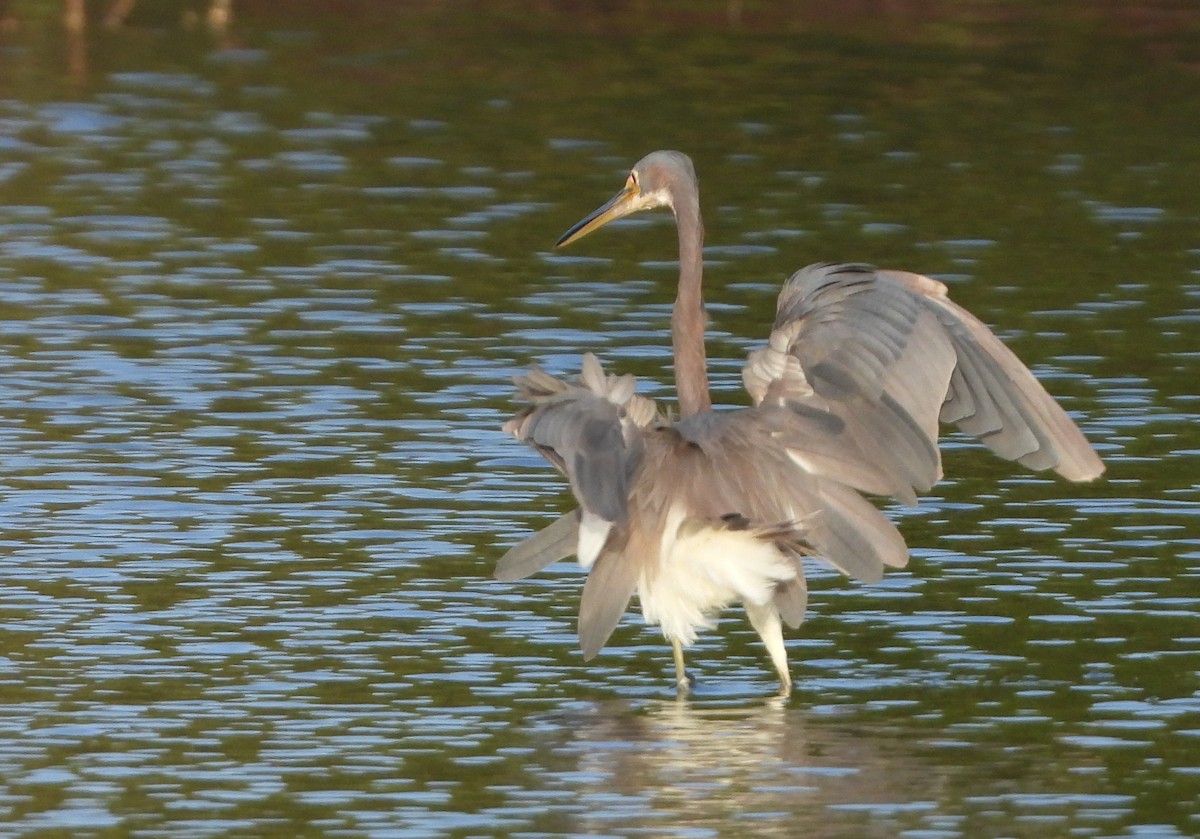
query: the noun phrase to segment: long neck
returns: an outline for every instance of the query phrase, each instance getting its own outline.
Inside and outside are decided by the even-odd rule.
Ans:
[[[700,216],[698,196],[691,190],[691,194],[680,196],[674,205],[679,235],[680,253],[680,273],[677,296],[672,315],[672,335],[677,395],[681,417],[685,417],[712,409],[708,386],[706,356],[704,338],[706,319],[702,294],[702,266],[703,226]]]

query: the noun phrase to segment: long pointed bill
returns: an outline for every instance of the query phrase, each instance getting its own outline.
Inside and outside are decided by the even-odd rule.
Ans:
[[[611,221],[638,210],[637,201],[640,193],[637,187],[631,184],[626,186],[611,199],[573,226],[556,242],[555,247],[562,247],[583,237]]]

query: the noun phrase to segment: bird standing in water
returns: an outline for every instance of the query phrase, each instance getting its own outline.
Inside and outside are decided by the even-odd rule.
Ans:
[[[505,424],[505,430],[537,450],[566,476],[579,507],[512,548],[497,564],[497,579],[517,580],[573,553],[589,572],[580,603],[578,629],[585,661],[602,649],[636,591],[646,622],[659,625],[673,647],[679,689],[690,687],[682,653],[724,608],[740,601],[767,649],[785,695],[792,689],[781,625],[799,626],[808,600],[801,557],[817,556],[851,577],[870,583],[907,562],[908,548],[895,526],[860,493],[889,496],[910,504],[942,478],[938,422],[956,425],[1000,456],[1035,470],[1052,469],[1071,481],[1093,480],[1105,467],[1078,428],[1014,354],[979,320],[949,300],[945,285],[928,277],[856,264],[814,264],[797,271],[783,286],[767,345],[750,353],[742,374],[752,407],[713,411],[707,382],[702,271],[703,227],[693,161],[678,151],[656,151],[637,162],[618,194],[563,234],[561,247],[629,213],[663,207],[673,211],[678,228],[680,273],[671,321],[678,417],[670,419],[636,391],[632,376],[607,376],[593,355],[585,355],[579,383],[568,383],[535,369],[515,379],[526,407]]]

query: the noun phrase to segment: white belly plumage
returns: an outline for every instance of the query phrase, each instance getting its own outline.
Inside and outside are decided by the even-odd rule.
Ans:
[[[780,583],[794,578],[799,571],[797,564],[770,542],[757,537],[751,531],[716,528],[686,521],[680,508],[673,508],[667,516],[658,563],[648,563],[639,578],[637,588],[644,617],[648,623],[661,626],[664,635],[685,645],[694,644],[698,629],[714,627],[719,610],[737,602],[743,602],[749,607],[763,607],[770,603]]]

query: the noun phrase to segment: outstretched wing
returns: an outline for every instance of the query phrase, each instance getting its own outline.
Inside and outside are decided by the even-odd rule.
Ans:
[[[634,393],[636,382],[632,376],[607,376],[593,353],[585,354],[579,384],[567,383],[537,369],[516,378],[519,396],[531,403],[506,423],[503,429],[541,453],[565,475],[581,508],[566,514],[512,548],[498,563],[494,575],[501,580],[519,579],[574,553],[590,572],[581,601],[578,634],[587,659],[593,656],[603,645],[621,617],[637,585],[636,565],[626,560],[622,549],[629,533],[631,491],[644,457],[646,432],[662,421],[653,402]]]
[[[643,454],[642,432],[659,420],[654,402],[633,392],[637,383],[632,376],[606,376],[595,355],[586,353],[579,384],[565,382],[536,369],[516,378],[519,396],[531,403],[506,423],[503,430],[537,450],[566,476],[581,510],[568,514],[517,545],[502,558],[495,572],[499,579],[517,579],[531,574],[555,561],[575,553],[584,567],[590,567],[601,551],[613,526],[627,521],[630,483]]]
[[[908,502],[941,478],[941,463],[937,445],[939,420],[953,424],[980,440],[1000,456],[1036,470],[1052,469],[1072,481],[1092,480],[1105,468],[1078,428],[1019,359],[978,319],[949,300],[944,284],[916,274],[879,270],[863,265],[816,264],[799,270],[785,285],[779,297],[777,318],[767,347],[751,353],[742,375],[755,404],[802,405],[808,410],[828,411],[846,423],[848,445],[880,468],[887,478],[888,493]]]
[[[519,396],[532,404],[504,424],[504,430],[535,448],[566,476],[585,513],[613,522],[624,520],[627,514],[627,481],[636,466],[640,451],[640,438],[635,429],[653,422],[656,412],[653,402],[633,393],[636,383],[632,376],[607,377],[593,353],[584,355],[580,384],[570,384],[536,369],[515,378]]]

